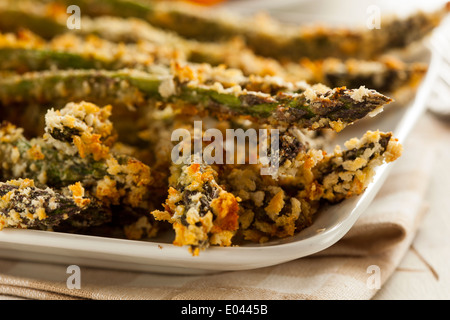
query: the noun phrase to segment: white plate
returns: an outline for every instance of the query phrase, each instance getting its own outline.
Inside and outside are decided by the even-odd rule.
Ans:
[[[161,242],[134,241],[128,240],[20,229],[5,229],[0,232],[0,257],[25,260],[59,263],[70,265],[88,266],[139,271],[185,274],[196,274],[259,268],[274,265],[316,253],[332,245],[344,236],[370,204],[385,180],[394,164],[387,164],[378,168],[374,180],[362,195],[344,201],[337,205],[331,206],[317,213],[313,224],[293,237],[261,244],[244,245],[240,247],[212,247],[195,257],[191,256],[186,247],[178,247],[171,244],[172,239],[157,239]],[[400,142],[404,141],[426,108],[426,101],[439,68],[440,60],[433,57],[430,61],[429,70],[415,97],[409,106],[393,106],[369,121],[362,121],[344,130],[340,136],[341,141],[353,136],[360,136],[367,130],[393,131]]]

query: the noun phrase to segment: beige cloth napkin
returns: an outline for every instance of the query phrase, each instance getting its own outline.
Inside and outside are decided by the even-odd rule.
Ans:
[[[315,255],[270,267],[247,271],[227,272],[209,275],[191,276],[166,275],[123,271],[105,270],[81,267],[81,289],[68,289],[66,283],[68,275],[66,271],[67,266],[5,260],[0,260],[0,295],[36,299],[214,299],[371,299],[393,272],[412,242],[426,209],[424,198],[432,171],[435,145],[429,142],[429,133],[432,127],[422,125],[421,130],[416,130],[404,145],[405,149],[403,156],[399,159],[379,193],[370,206],[344,238],[331,247]]]

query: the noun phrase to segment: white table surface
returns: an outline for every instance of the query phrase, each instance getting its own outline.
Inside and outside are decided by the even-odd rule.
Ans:
[[[379,299],[450,299],[450,183],[450,121],[446,123],[439,120],[428,114],[419,123],[415,130],[422,130],[423,134],[427,134],[426,129],[433,125],[440,133],[432,136],[436,154],[435,163],[430,164],[433,168],[433,174],[427,195],[427,200],[430,208],[411,246],[394,273],[374,298]]]

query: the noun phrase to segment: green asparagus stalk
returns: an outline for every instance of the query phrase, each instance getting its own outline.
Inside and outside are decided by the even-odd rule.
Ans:
[[[339,131],[349,124],[364,117],[375,110],[379,110],[383,105],[393,100],[375,91],[362,88],[357,89],[313,87],[305,86],[303,92],[298,93],[280,92],[273,96],[266,94],[244,90],[238,86],[225,89],[219,84],[210,85],[202,84],[198,85],[196,79],[184,76],[185,68],[175,76],[147,73],[134,70],[105,71],[99,70],[49,71],[30,73],[19,76],[0,79],[0,102],[4,105],[20,103],[57,103],[54,101],[77,101],[86,100],[97,102],[137,106],[147,103],[149,100],[173,103],[173,107],[178,110],[185,110],[193,105],[197,113],[214,115],[224,119],[239,116],[244,116],[256,122],[274,124],[285,123],[313,129],[330,128]]]
[[[84,228],[94,226],[108,222],[111,218],[111,212],[94,201],[87,198],[80,199],[73,195],[66,195],[49,188],[40,188],[35,186],[33,180],[25,179],[19,179],[5,182],[0,182],[0,230],[4,228],[22,228],[59,231],[62,230],[72,230],[75,228]]]
[[[229,39],[237,36],[242,37],[251,48],[258,54],[278,58],[287,58],[296,60],[301,57],[320,58],[331,56],[343,58],[348,57],[371,58],[393,48],[403,48],[413,42],[421,39],[431,31],[441,20],[448,10],[447,6],[432,13],[418,12],[406,18],[390,17],[382,21],[383,28],[370,30],[366,28],[354,30],[319,27],[293,27],[280,24],[268,18],[264,19],[231,16],[223,12],[210,10],[177,2],[173,3],[153,1],[107,0],[99,2],[91,0],[82,0],[77,2],[83,13],[93,16],[107,15],[123,17],[136,17],[146,20],[155,26],[174,31],[185,37],[198,39],[204,41],[217,41],[217,39]],[[65,0],[58,0],[50,2],[68,5],[72,2]]]

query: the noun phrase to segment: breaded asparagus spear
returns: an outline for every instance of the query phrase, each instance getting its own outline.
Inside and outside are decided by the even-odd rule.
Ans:
[[[141,42],[137,44],[119,44],[93,36],[82,37],[69,33],[63,34],[47,41],[26,30],[15,34],[0,34],[0,70],[12,70],[20,73],[50,69],[98,69],[115,70],[125,68],[145,70],[163,69],[169,66],[174,59],[226,65],[233,69],[211,67],[206,64],[199,65],[191,64],[191,68],[203,77],[205,82],[227,81],[236,83],[248,90],[275,93],[280,90],[293,89],[279,84],[280,80],[268,76],[275,75],[293,83],[303,80],[311,84],[321,83],[333,88],[343,86],[354,88],[364,85],[383,93],[390,93],[405,87],[415,88],[426,71],[426,66],[420,63],[404,63],[392,57],[385,57],[372,61],[352,59],[342,60],[331,58],[320,60],[303,59],[300,63],[292,63],[283,64],[273,59],[257,56],[242,45],[231,43],[200,43],[179,39],[160,44],[165,41]]]
[[[278,77],[245,76],[240,69],[227,68],[223,65],[216,67],[206,64],[200,64],[184,62],[185,67],[175,61],[179,59],[177,49],[161,47],[146,43],[134,44],[118,44],[93,36],[82,37],[67,33],[46,41],[26,29],[16,34],[0,34],[0,57],[6,58],[0,60],[0,70],[7,70],[22,73],[29,71],[40,71],[50,69],[91,69],[118,70],[126,68],[137,69],[159,74],[169,74],[173,73],[184,78],[194,80],[199,84],[212,84],[217,82],[226,87],[238,85],[249,91],[260,91],[266,93],[275,94],[279,91],[297,91],[303,89],[303,83],[297,84],[298,81],[289,82],[283,81]]]
[[[36,1],[28,1],[2,0],[0,3],[0,30],[4,32],[7,31],[17,31],[23,28],[31,30],[45,38],[50,38],[56,35],[67,31],[67,26],[66,22],[68,17],[67,12],[67,7],[60,4],[46,4]]]
[[[277,179],[280,186],[295,187],[299,190],[306,190],[302,196],[312,201],[326,200],[333,203],[338,202],[347,197],[360,194],[367,186],[375,172],[374,168],[382,164],[394,161],[401,155],[402,147],[390,132],[386,133],[378,131],[367,131],[361,139],[353,138],[345,143],[346,150],[341,150],[341,146],[336,146],[334,152],[329,154],[322,149],[303,145],[303,149],[292,153],[280,167]],[[294,138],[294,142],[289,143],[295,146],[299,144],[298,138],[288,134],[289,138]]]
[[[203,170],[212,172],[216,181],[220,185],[226,185],[225,191],[232,192],[236,199],[241,199],[243,204],[239,206],[239,218],[240,230],[230,233],[228,238],[235,244],[235,236],[239,238],[242,230],[246,239],[257,241],[271,237],[285,237],[293,234],[297,229],[297,225],[305,226],[311,220],[312,210],[308,214],[307,204],[302,205],[300,201],[282,190],[278,185],[277,181],[268,176],[261,176],[261,165],[197,165]],[[182,223],[186,215],[195,214],[190,212],[192,207],[197,208],[207,207],[208,201],[201,201],[204,196],[208,198],[207,193],[203,192],[199,202],[198,195],[194,192],[186,190],[179,182],[193,181],[192,185],[195,190],[200,190],[195,182],[200,179],[200,172],[192,173],[196,165],[172,166],[172,175],[170,182],[169,195],[164,205],[165,211],[154,211],[153,214],[160,219],[170,221],[175,224],[175,220],[181,216],[179,223]],[[289,131],[285,131],[280,134],[280,163],[287,161],[299,153],[305,152],[312,147],[318,147],[323,143],[321,138],[313,137],[306,137],[306,133],[299,133],[300,129],[292,129]],[[184,221],[184,226],[176,226],[177,234],[175,244],[188,244],[186,239],[197,239],[206,237],[205,233],[198,231],[198,226],[193,226]],[[185,124],[174,121],[173,127],[169,126],[169,131],[177,127],[189,128],[189,122]],[[249,229],[254,219],[256,225],[265,232]],[[247,182],[250,173],[255,180]],[[265,206],[271,214],[270,218],[264,210]],[[228,124],[222,124],[223,129],[228,128]],[[202,174],[201,178],[210,176]],[[318,132],[309,132],[313,135]],[[173,213],[180,212],[179,216]],[[170,139],[167,144],[171,145]],[[300,206],[304,207],[302,212]],[[216,149],[216,153],[221,151]],[[171,156],[166,154],[166,158]],[[181,196],[182,200],[178,201]],[[192,236],[195,232],[196,236]]]
[[[105,168],[96,162],[78,157],[73,157],[75,154],[67,154],[60,152],[52,146],[47,144],[43,139],[38,139],[28,140],[22,134],[23,130],[7,122],[3,122],[0,129],[0,157],[3,165],[0,171],[2,179],[14,179],[22,177],[32,179],[44,185],[49,185],[59,188],[81,181],[93,181],[102,179],[106,172]]]
[[[17,33],[0,33],[0,55],[1,61],[0,70],[10,70],[18,72],[37,71],[49,69],[99,69],[114,70],[126,68],[132,68],[146,70],[155,64],[170,66],[171,61],[177,56],[177,50],[169,47],[160,47],[150,43],[130,44],[116,43],[99,38],[93,35],[80,36],[70,33],[64,33],[47,41],[28,30],[22,30]]]
[[[43,138],[29,140],[24,137],[21,130],[10,124],[4,122],[0,128],[0,157],[2,164],[0,175],[3,179],[30,178],[41,184],[57,188],[62,188],[75,183],[80,182],[88,194],[105,205],[117,205],[121,204],[133,207],[146,207],[149,194],[148,188],[151,183],[150,168],[134,158],[124,155],[115,155],[109,149],[115,139],[111,124],[108,120],[111,107],[100,108],[92,104],[83,102],[79,104],[70,103],[60,111],[48,110],[46,117],[46,132]]]
[[[266,123],[275,124],[286,123],[312,129],[329,128],[339,131],[349,124],[364,117],[370,113],[381,108],[393,100],[375,91],[364,88],[354,89],[338,88],[330,89],[323,86],[313,87],[305,85],[303,91],[298,93],[282,92],[272,95],[243,89],[238,85],[225,88],[219,83],[209,84],[198,84],[198,80],[190,67],[186,67],[176,69],[172,75],[153,74],[131,70],[107,71],[99,70],[45,71],[0,79],[0,102],[5,106],[12,104],[43,103],[89,100],[94,102],[102,101],[107,103],[136,106],[145,104],[149,101],[170,102],[173,108],[205,115],[209,114],[224,119],[243,116],[258,123]]]
[[[402,148],[390,133],[374,132],[369,131],[360,139],[352,139],[345,143],[347,150],[343,151],[338,146],[331,155],[320,149],[309,148],[305,145],[302,151],[298,152],[294,159],[287,160],[291,163],[290,168],[279,167],[283,172],[278,173],[278,179],[274,180],[271,176],[261,176],[257,165],[226,166],[219,175],[222,179],[218,181],[230,192],[241,199],[239,211],[241,230],[245,239],[255,241],[266,241],[273,237],[283,237],[291,235],[308,226],[312,223],[314,215],[324,202],[335,203],[347,198],[359,195],[364,191],[372,180],[376,168],[384,163],[395,161],[401,154]]]
[[[360,139],[354,138],[345,143],[346,150],[342,151],[337,147],[333,154],[327,155],[312,170],[314,178],[312,182],[306,189],[305,195],[310,201],[325,200],[331,203],[337,203],[348,197],[361,194],[372,180],[375,173],[375,168],[383,164],[395,161],[402,154],[402,147],[395,138],[393,138],[392,133],[385,133],[378,131],[369,131]]]
[[[185,78],[194,78],[200,84],[212,84],[218,82],[225,87],[238,85],[247,90],[275,94],[279,91],[295,91],[300,90],[304,87],[293,82],[284,82],[280,79],[274,77],[244,76],[240,70],[227,68],[223,65],[217,67],[213,67],[207,64],[195,64],[184,62],[187,67],[182,67],[180,63],[175,62],[177,54],[175,49],[163,48],[149,44],[118,44],[107,41],[94,36],[89,36],[85,38],[69,34],[64,34],[46,42],[29,31],[23,31],[18,34],[0,34],[0,58],[4,57],[0,62],[0,70],[14,71],[21,73],[32,71],[40,71],[50,69],[86,69],[117,70],[128,68],[146,71],[150,73],[165,74],[176,73]],[[173,65],[173,71],[169,68]]]
[[[371,58],[394,48],[403,48],[413,42],[421,39],[440,23],[441,19],[448,11],[448,6],[431,13],[419,11],[406,18],[388,17],[381,22],[383,27],[379,29],[372,29],[362,28],[358,30],[339,29],[328,27],[295,27],[283,25],[268,18],[262,19],[235,16],[219,11],[206,10],[197,6],[192,6],[179,2],[112,0],[107,0],[100,3],[92,0],[83,0],[77,2],[83,13],[93,16],[108,15],[126,17],[135,17],[147,20],[155,26],[174,31],[185,37],[198,39],[204,41],[214,41],[240,36],[258,54],[270,57],[296,59],[303,57],[315,58],[324,58],[330,56],[343,58],[348,57]],[[65,0],[57,0],[52,3],[68,5],[72,2]]]
[[[297,196],[299,187],[290,189],[281,185],[269,176],[260,174],[260,165],[247,165],[226,165],[221,167],[222,171],[219,171],[219,183],[225,186],[226,189],[241,200],[239,204],[239,219],[240,229],[236,236],[236,240],[243,236],[245,240],[249,240],[255,242],[262,242],[267,241],[275,237],[281,238],[294,235],[298,231],[310,225],[316,208],[311,208],[309,203]]]
[[[350,88],[357,88],[363,85],[384,94],[393,94],[403,89],[415,89],[427,70],[426,64],[418,62],[409,63],[403,62],[392,56],[385,56],[370,60],[349,58],[343,59],[332,58],[316,59],[302,58],[299,62],[295,61],[281,62],[275,59],[257,55],[240,41],[229,41],[225,43],[200,43],[196,42],[180,47],[188,61],[208,63],[215,65],[224,64],[230,67],[242,70],[244,75],[277,76],[287,81],[294,81],[303,80],[310,84],[316,84],[320,83],[332,88],[343,86]],[[187,47],[190,49],[182,49]]]
[[[152,179],[149,167],[132,157],[122,153],[115,153],[114,143],[116,136],[109,118],[111,111],[111,106],[100,108],[90,103],[83,102],[78,104],[70,103],[60,110],[49,110],[46,115],[45,137],[29,140],[24,137],[21,130],[11,124],[4,122],[0,128],[0,159],[2,163],[0,170],[0,176],[3,180],[22,178],[34,179],[39,187],[45,189],[49,187],[59,190],[71,189],[75,201],[88,201],[82,198],[85,192],[90,202],[101,208],[87,216],[84,214],[75,216],[60,226],[58,230],[64,231],[76,227],[89,227],[95,225],[103,225],[106,221],[112,226],[121,228],[127,238],[136,239],[155,235],[159,227],[148,213],[151,205],[150,199]],[[108,212],[108,219],[103,215]],[[64,212],[58,212],[63,216]]]
[[[44,188],[36,187],[33,180],[25,179],[18,179],[5,182],[0,182],[0,231],[4,228],[23,228],[58,231],[61,230],[72,230],[75,228],[83,228],[100,225],[111,220],[111,214],[110,210],[91,199],[84,197],[84,191],[80,184],[75,184],[69,187],[71,195],[67,195],[56,191],[48,187]]]
[[[315,61],[304,59],[300,65],[311,72],[311,76],[307,81],[311,83],[322,83],[328,86],[333,87],[346,86],[351,88],[355,88],[364,85],[385,94],[389,93],[394,95],[402,90],[415,89],[423,78],[427,69],[426,65],[422,63],[405,63],[395,58],[386,56],[376,60],[370,61],[352,59],[342,60],[331,58],[323,60]]]
[[[153,210],[152,215],[158,220],[170,221],[173,225],[176,235],[173,244],[178,245],[188,245],[193,255],[198,255],[200,251],[211,245],[230,246],[232,242],[232,238],[238,229],[238,200],[231,194],[218,185],[216,181],[217,174],[211,166],[193,163],[174,167],[170,181],[169,195],[164,206],[165,211]]]

